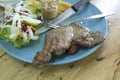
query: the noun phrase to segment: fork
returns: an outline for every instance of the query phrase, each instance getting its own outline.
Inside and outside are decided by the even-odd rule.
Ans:
[[[68,22],[63,22],[58,25],[56,25],[50,24],[46,22],[45,24],[50,27],[52,28],[56,28],[62,26],[64,26],[68,25],[73,22],[82,21],[80,22],[84,21],[94,19],[105,17],[110,16],[115,14],[115,12],[112,12],[108,13],[99,14],[91,16],[90,16],[83,18],[76,19]],[[60,26],[59,26],[59,25],[60,25]]]

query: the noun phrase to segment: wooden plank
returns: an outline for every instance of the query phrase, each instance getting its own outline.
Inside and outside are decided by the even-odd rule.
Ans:
[[[95,51],[95,53],[88,57],[84,59],[77,62],[65,65],[55,66],[46,66],[38,69],[33,66],[29,64],[26,65],[26,63],[20,61],[13,58],[8,55],[5,55],[2,59],[1,61],[3,61],[1,65],[0,63],[0,76],[2,80],[62,80],[76,80],[80,79],[87,80],[91,79],[96,80],[104,80],[108,78],[110,78],[107,80],[112,80],[113,75],[116,68],[116,62],[115,62],[118,55],[111,55],[107,58],[106,58],[101,61],[96,61],[96,57],[98,57],[99,53],[97,55]],[[98,52],[100,51],[102,47],[96,52]]]
[[[5,51],[0,48],[0,58],[1,58],[5,55],[6,55]]]

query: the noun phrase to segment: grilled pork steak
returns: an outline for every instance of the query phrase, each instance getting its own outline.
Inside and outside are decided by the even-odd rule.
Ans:
[[[75,23],[70,24],[69,26],[65,27],[61,27],[54,29],[53,29],[46,34],[45,41],[45,46],[43,51],[39,52],[38,53],[35,58],[34,57],[33,64],[34,64],[38,66],[50,61],[52,57],[53,53],[55,55],[60,55],[66,52],[67,50],[69,53],[73,53],[75,52],[78,45],[85,47],[88,47],[89,48],[94,46],[102,42],[103,40],[104,42],[104,38],[103,35],[99,32],[93,32],[88,29],[82,25]]]
[[[46,50],[51,53],[53,53],[57,55],[60,55],[66,51],[66,49],[68,49],[71,44],[72,39],[73,35],[73,31],[72,27],[68,27],[70,26],[66,27],[61,27],[54,29],[50,31],[46,34],[45,49]]]
[[[104,41],[104,38],[102,34],[100,33],[102,32],[96,31],[98,32],[93,32],[88,29],[82,25],[74,23],[71,24],[71,25],[73,29],[74,35],[73,33],[74,37],[73,35],[73,40],[71,41],[75,41],[73,42],[81,46],[90,48],[91,47],[92,47],[98,44],[103,41]]]
[[[68,53],[75,53],[78,45],[85,47],[90,48],[102,42],[103,40],[104,42],[104,38],[102,34],[100,33],[102,32],[96,31],[98,32],[93,32],[89,30],[89,29],[82,25],[74,23],[71,23],[70,26],[72,26],[73,30],[73,35],[74,35],[72,39],[72,43],[70,48],[68,49]]]
[[[46,34],[45,41],[45,46],[43,51],[42,52],[38,52],[38,53],[35,58],[33,62],[35,64],[38,66],[47,62],[50,61],[51,57],[50,53],[51,54],[60,55],[64,53],[65,53],[66,50],[70,48],[73,35],[73,31],[72,27],[68,26],[69,27],[61,27],[54,29],[53,29]],[[47,58],[49,59],[46,59]]]

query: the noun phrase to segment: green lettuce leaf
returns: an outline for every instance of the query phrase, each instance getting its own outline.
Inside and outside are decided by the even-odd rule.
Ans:
[[[25,40],[25,38],[21,39],[20,38],[19,36],[18,36],[14,38],[9,41],[17,48],[21,48],[19,47],[25,46],[30,43],[30,40],[26,38]]]
[[[10,28],[0,28],[0,39],[2,39],[6,41],[9,41],[9,37],[11,33]]]

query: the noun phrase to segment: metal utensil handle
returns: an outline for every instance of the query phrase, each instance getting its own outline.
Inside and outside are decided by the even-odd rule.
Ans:
[[[80,6],[85,4],[91,0],[80,0],[80,1],[73,5],[72,8],[77,12],[79,10]]]
[[[71,21],[70,22],[82,21],[85,20],[95,19],[98,18],[105,17],[115,14],[114,12],[111,13],[99,14],[91,16],[84,18],[82,18]]]

